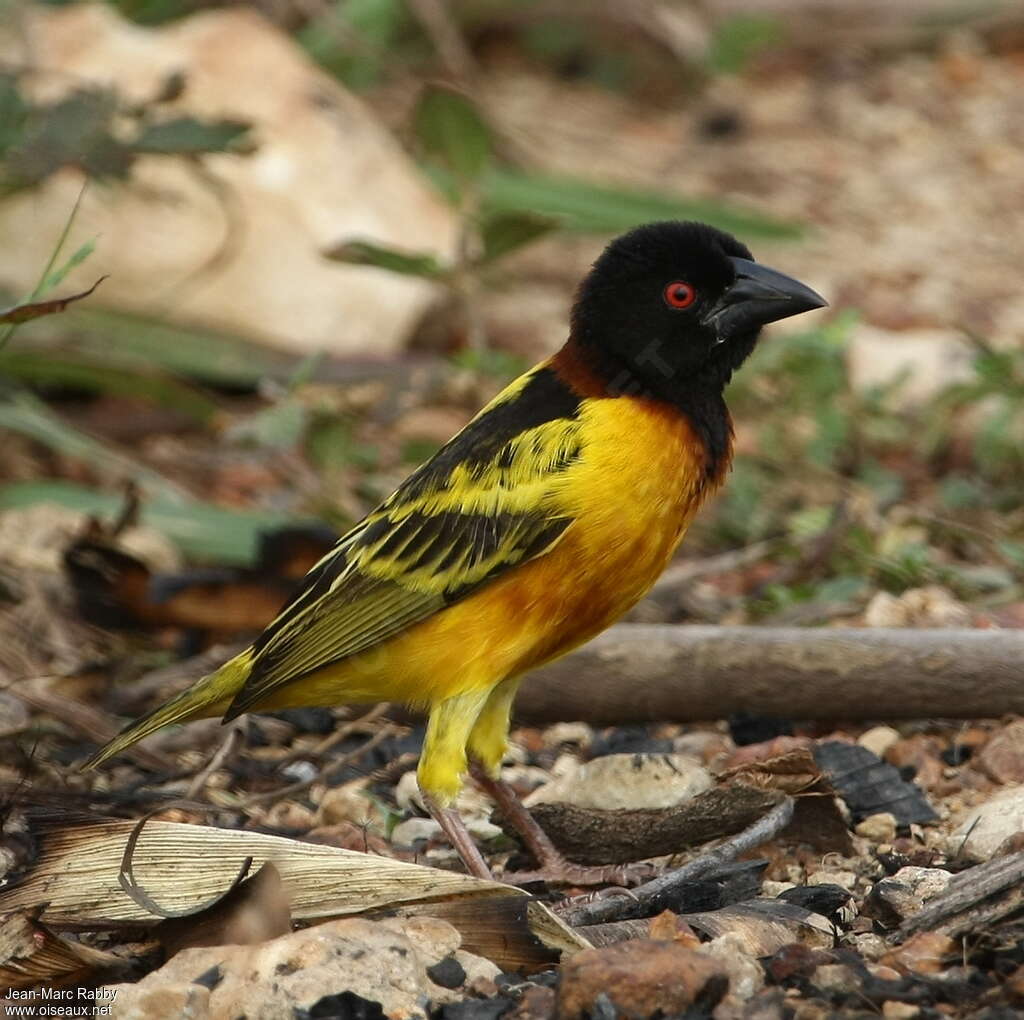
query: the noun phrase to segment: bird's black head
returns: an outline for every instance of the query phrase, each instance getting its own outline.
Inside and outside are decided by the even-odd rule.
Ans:
[[[670,401],[696,386],[722,388],[753,349],[762,325],[825,305],[824,299],[800,282],[755,262],[748,248],[733,237],[708,225],[690,222],[662,222],[639,227],[610,243],[580,286],[573,311],[573,338],[611,381],[625,392],[645,391]]]

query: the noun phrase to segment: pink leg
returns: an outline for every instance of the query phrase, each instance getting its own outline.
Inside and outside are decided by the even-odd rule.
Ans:
[[[457,811],[455,809],[442,807],[433,797],[421,791],[422,798],[431,815],[438,823],[451,844],[458,854],[470,874],[485,880],[494,880],[491,871]]]
[[[524,842],[541,867],[538,871],[505,876],[513,885],[542,880],[555,883],[584,886],[610,884],[626,886],[648,880],[654,873],[654,869],[643,865],[584,866],[570,862],[560,853],[551,840],[535,820],[508,783],[490,776],[479,763],[473,762],[470,767],[474,779],[495,802],[508,822],[522,837]]]

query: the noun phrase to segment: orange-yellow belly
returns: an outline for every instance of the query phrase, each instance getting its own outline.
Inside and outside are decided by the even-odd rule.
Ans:
[[[270,709],[300,705],[389,700],[427,706],[474,689],[488,688],[563,654],[602,631],[644,596],[664,568],[707,494],[716,487],[727,464],[724,458],[716,477],[708,478],[705,451],[685,418],[664,405],[634,397],[585,401],[581,411],[585,444],[580,458],[566,471],[555,496],[559,506],[574,522],[549,552],[508,572],[479,591],[376,648],[332,666],[274,692],[259,708]]]

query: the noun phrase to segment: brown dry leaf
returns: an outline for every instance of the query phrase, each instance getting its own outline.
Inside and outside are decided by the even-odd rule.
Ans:
[[[82,981],[94,972],[118,966],[123,962],[118,957],[61,937],[39,922],[33,912],[22,909],[0,915],[0,989],[18,989],[32,987],[42,984],[62,986]]]
[[[183,949],[203,946],[226,945],[254,945],[290,932],[292,927],[287,894],[278,871],[273,864],[267,863],[255,874],[231,890],[216,903],[199,913],[186,917],[165,919],[157,926],[156,933],[168,959]]]
[[[800,747],[767,759],[742,764],[726,771],[719,777],[722,782],[730,780],[760,789],[777,791],[788,795],[825,794],[832,792],[830,785],[817,765],[810,748]]]
[[[605,811],[562,803],[540,803],[531,807],[530,812],[556,845],[570,860],[586,864],[620,863],[668,854],[743,830],[777,804],[782,796],[771,790],[737,783],[716,786],[670,808]]]
[[[103,275],[90,287],[86,290],[63,298],[19,304],[0,311],[0,324],[19,324],[41,317],[61,312],[65,310],[69,304],[80,300],[92,294],[96,289],[107,277]]]
[[[785,945],[800,943],[817,949],[832,948],[839,933],[829,920],[794,904],[772,899],[754,899],[712,911],[680,915],[681,919],[698,931],[712,938],[731,933],[737,935],[745,942],[749,956],[760,957],[772,955]]]
[[[182,912],[223,893],[235,881],[241,861],[251,857],[256,868],[273,861],[289,899],[295,921],[355,915],[385,909],[417,906],[427,914],[451,904],[482,903],[490,914],[506,899],[527,901],[527,894],[514,887],[428,867],[262,833],[153,820],[139,839],[133,855],[133,876],[149,897],[167,912]],[[97,824],[64,827],[47,833],[38,860],[19,885],[0,896],[0,909],[31,910],[45,904],[40,916],[52,924],[78,929],[115,928],[154,921],[153,915],[122,889],[118,881],[125,847],[137,823],[111,819]],[[541,904],[529,904],[529,932],[556,950],[583,948],[588,944]],[[473,918],[468,919],[463,934],[467,948],[474,942]],[[448,918],[458,928],[458,918]]]

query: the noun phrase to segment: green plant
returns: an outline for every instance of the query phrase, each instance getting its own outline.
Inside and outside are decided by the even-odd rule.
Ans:
[[[460,235],[455,255],[447,259],[429,252],[399,250],[358,238],[349,239],[326,253],[330,259],[432,280],[445,286],[464,324],[470,347],[481,348],[485,343],[477,309],[477,296],[488,274],[507,257],[558,229],[600,233],[620,232],[642,222],[663,219],[703,219],[746,236],[795,237],[801,233],[796,226],[717,203],[598,185],[584,181],[521,171],[500,163],[494,134],[476,104],[462,90],[436,85],[424,88],[413,117],[412,132],[424,169],[459,213]]]
[[[37,102],[28,98],[21,88],[21,74],[16,71],[0,71],[0,197],[36,186],[65,166],[76,166],[96,180],[122,180],[128,177],[137,158],[144,155],[184,155],[193,157],[239,149],[249,128],[245,123],[229,120],[209,121],[165,114],[164,105],[179,94],[185,82],[178,74],[169,77],[158,94],[145,103],[128,104],[114,90],[92,86],[79,87],[50,102]]]

